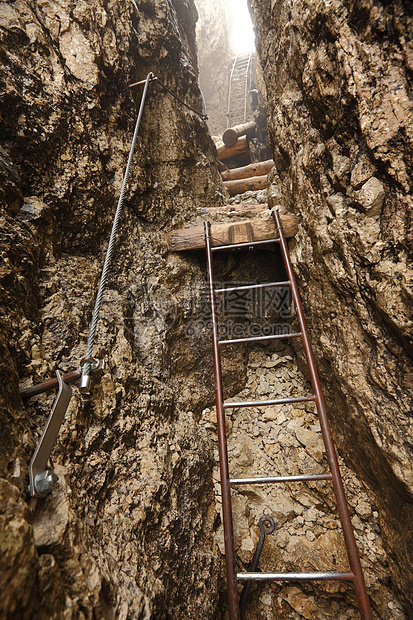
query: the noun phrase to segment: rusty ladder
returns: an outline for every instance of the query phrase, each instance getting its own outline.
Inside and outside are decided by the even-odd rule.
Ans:
[[[297,286],[278,211],[273,211],[274,224],[278,237],[270,240],[217,246],[212,245],[211,229],[209,221],[204,223],[206,247],[209,295],[212,323],[212,332],[219,453],[226,568],[229,612],[230,620],[240,620],[241,615],[238,600],[237,580],[246,583],[253,581],[315,581],[340,580],[353,582],[362,620],[372,620],[372,614],[359,556],[356,544],[335,449],[322,392]],[[335,494],[339,516],[341,522],[350,568],[350,572],[286,573],[236,572],[231,501],[231,487],[239,485],[285,483],[303,481],[331,480]],[[229,473],[228,458],[225,423],[225,409],[244,407],[264,406],[298,402],[315,401],[330,471],[322,474],[233,479]],[[224,402],[223,394],[221,364],[221,347],[231,344],[254,342],[264,342],[280,338],[301,338],[313,390],[313,395],[302,397],[286,398],[257,402]],[[282,286],[290,286],[300,331],[295,333],[224,340],[219,340],[216,294],[224,294],[229,291]],[[247,249],[275,243],[279,243],[288,279],[286,282],[279,282],[220,289],[214,288],[213,261],[213,252],[241,248]]]

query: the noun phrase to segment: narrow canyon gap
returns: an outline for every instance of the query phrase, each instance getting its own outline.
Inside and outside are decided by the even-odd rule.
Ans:
[[[232,60],[224,3],[187,0],[95,0],[83,1],[0,2],[0,352],[0,617],[10,619],[130,619],[217,620],[227,616],[219,500],[211,345],[208,321],[189,329],[194,313],[205,312],[205,258],[202,253],[170,254],[165,235],[199,221],[199,210],[228,203],[211,135],[224,131],[226,87]],[[298,233],[289,245],[325,393],[375,619],[402,620],[413,618],[412,339],[412,266],[413,8],[408,0],[251,0],[250,7],[266,94],[268,132],[275,165],[268,177],[268,204],[298,218]],[[18,391],[55,375],[55,369],[76,369],[84,353],[94,301],[143,87],[129,87],[152,71],[184,102],[203,113],[198,67],[206,62],[211,80],[215,61],[220,70],[216,85],[210,84],[218,121],[210,126],[155,83],[150,83],[93,354],[106,359],[107,368],[86,399],[76,390],[52,455],[52,467],[60,479],[46,500],[27,500],[27,468],[55,395],[40,395],[23,404]],[[257,538],[257,521],[267,506],[274,507],[278,528],[262,559],[292,568],[311,565],[310,545],[318,544],[316,561],[345,561],[329,489],[297,489],[281,495],[239,494],[236,498],[236,551],[239,562],[247,567]],[[240,472],[277,462],[287,469],[300,462],[323,463],[317,427],[309,425],[311,411],[296,408],[291,419],[276,410],[253,426],[245,414],[229,418],[231,453]],[[274,585],[266,589],[255,588],[247,608],[246,619],[345,620],[358,617],[351,587]],[[309,386],[299,367],[301,351],[283,346],[240,350],[224,355],[224,386],[227,396],[267,396],[289,384],[299,391]],[[234,270],[237,277],[257,281],[275,269],[266,258],[255,257]],[[275,428],[266,449],[262,448],[269,423]],[[206,28],[195,37],[198,11]],[[221,264],[223,274],[234,265]],[[262,100],[256,114],[264,115]]]

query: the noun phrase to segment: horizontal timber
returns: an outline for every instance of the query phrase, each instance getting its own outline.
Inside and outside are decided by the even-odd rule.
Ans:
[[[251,121],[226,129],[222,136],[223,143],[228,147],[233,147],[241,136],[245,135],[251,138],[255,135],[257,127],[255,121]],[[245,79],[242,84],[242,92],[245,93]]]
[[[231,197],[236,196],[234,195],[242,194],[248,191],[256,191],[268,188],[267,187],[267,175],[265,174],[260,176],[254,176],[247,178],[237,179],[239,180],[224,181],[224,185],[228,192]]]
[[[229,169],[221,172],[224,181],[228,181],[244,179],[256,176],[261,176],[267,174],[274,166],[274,162],[272,159],[261,162],[252,163],[248,165],[239,168]]]
[[[225,205],[218,207],[205,207],[198,209],[202,215],[209,213],[233,213],[247,211],[263,211],[268,210],[268,206],[266,203],[258,204],[240,203],[238,204],[229,205]]]
[[[222,248],[238,244],[252,244],[261,242],[268,243],[278,238],[278,233],[275,228],[271,217],[262,217],[235,222],[225,223],[211,223],[211,239],[213,248]],[[167,236],[167,241],[169,250],[175,252],[189,250],[201,249],[205,248],[204,226],[197,226],[171,231]],[[293,237],[297,231],[297,222],[295,217],[291,215],[283,215],[281,218],[284,234],[288,238]]]
[[[242,136],[244,137],[239,138],[233,147],[228,147],[224,145],[220,146],[219,142],[217,147],[218,159],[222,161],[223,160],[245,153],[249,151],[249,142],[247,136]]]

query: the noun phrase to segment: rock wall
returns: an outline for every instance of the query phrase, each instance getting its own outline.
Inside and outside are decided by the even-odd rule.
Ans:
[[[197,41],[201,90],[205,99],[206,110],[209,117],[208,125],[212,135],[221,135],[227,126],[227,118],[229,77],[234,57],[229,40],[230,17],[228,4],[226,0],[197,0],[197,6],[199,13],[199,20],[197,26]]]
[[[184,306],[204,281],[204,269],[197,258],[168,257],[163,232],[192,218],[200,206],[220,205],[222,186],[214,161],[214,149],[204,122],[156,85],[151,83],[134,158],[115,253],[99,323],[94,354],[106,359],[108,367],[101,381],[95,382],[90,399],[81,397],[76,389],[52,456],[52,466],[59,476],[59,484],[47,500],[26,502],[27,467],[55,396],[36,396],[24,407],[18,389],[54,376],[55,369],[74,370],[83,356],[92,309],[133,132],[141,90],[128,87],[152,71],[193,108],[202,110],[195,47],[196,10],[190,0],[137,0],[133,2],[105,0],[82,1],[0,2],[0,172],[1,230],[0,301],[1,306],[0,527],[0,618],[34,619],[39,618],[210,618],[216,616],[220,567],[212,535],[215,525],[209,439],[195,423],[203,407],[214,398],[208,334],[188,332],[183,316]],[[229,378],[237,361],[227,363]]]
[[[13,619],[144,618],[216,619],[225,610],[220,531],[214,492],[213,378],[204,290],[205,266],[202,256],[168,256],[163,233],[196,218],[197,208],[222,203],[222,184],[215,165],[214,149],[204,123],[158,86],[151,84],[132,168],[118,240],[98,328],[94,354],[107,360],[108,369],[87,399],[75,392],[51,460],[60,482],[46,501],[26,501],[27,467],[53,401],[53,394],[36,397],[23,406],[18,389],[52,376],[56,368],[75,369],[84,354],[90,318],[139,103],[140,87],[128,87],[152,71],[191,106],[202,110],[195,45],[196,10],[191,0],[82,1],[0,2],[0,205],[1,211],[0,326],[0,617]],[[269,98],[269,125],[276,164],[269,201],[300,217],[300,229],[293,255],[338,444],[343,459],[353,518],[377,617],[386,620],[411,618],[412,501],[411,460],[411,269],[408,262],[411,237],[411,11],[410,4],[342,0],[258,0],[253,4],[261,60]],[[275,511],[279,526],[264,561],[311,563],[301,551],[314,541],[321,561],[332,547],[342,559],[336,524],[329,521],[330,495],[309,489],[302,496],[254,495],[237,497],[237,558],[246,565],[257,535],[256,520],[263,506]],[[297,407],[289,420],[284,410],[270,411],[254,422],[242,414],[229,420],[231,454],[241,473],[282,463],[285,468],[322,465],[317,428],[310,411]],[[255,591],[248,618],[352,618],[357,613],[348,591],[312,590],[273,586],[266,592]],[[223,357],[226,397],[247,383],[244,394],[263,396],[280,389],[280,379],[290,381],[294,390],[304,389],[305,379],[292,367],[292,350],[251,351],[248,381],[243,349]],[[239,278],[257,279],[273,267],[264,256],[238,266]],[[234,260],[222,258],[217,271],[235,274]],[[273,420],[269,440],[260,445],[267,420]],[[251,447],[241,453],[237,440]]]
[[[409,619],[412,615],[413,599],[412,572],[405,569],[413,563],[412,527],[413,523],[412,434],[412,262],[412,117],[413,23],[412,4],[401,0],[390,3],[377,0],[251,0],[257,42],[268,93],[268,124],[276,165],[270,189],[270,203],[301,217],[300,230],[292,254],[338,445],[347,463],[357,472],[376,502],[388,563],[387,582],[399,593]]]

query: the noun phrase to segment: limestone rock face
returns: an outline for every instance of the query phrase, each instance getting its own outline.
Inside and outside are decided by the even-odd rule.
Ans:
[[[270,191],[270,202],[301,217],[300,231],[292,254],[337,441],[342,455],[374,493],[379,511],[385,549],[389,555],[388,577],[399,590],[407,608],[411,610],[413,598],[412,573],[405,568],[413,562],[412,525],[413,510],[412,445],[412,278],[412,125],[413,115],[412,80],[413,52],[412,42],[413,20],[411,3],[400,0],[391,3],[369,0],[298,0],[290,3],[277,0],[252,0],[252,4],[260,56],[268,93],[268,123],[276,163]]]
[[[208,124],[212,135],[221,135],[227,126],[228,96],[229,78],[234,56],[229,40],[230,21],[229,8],[226,0],[198,0],[197,5],[199,13],[199,20],[197,26],[197,41],[200,76],[200,84],[205,100],[207,113],[209,117]]]
[[[189,329],[193,299],[201,305],[204,269],[197,257],[168,257],[163,233],[192,219],[198,207],[220,205],[222,186],[214,160],[214,148],[204,122],[156,84],[151,84],[133,160],[117,242],[98,327],[94,354],[107,360],[107,372],[94,386],[90,398],[82,399],[76,389],[52,456],[52,467],[59,476],[59,484],[47,500],[26,502],[27,468],[54,398],[52,394],[36,397],[23,406],[18,389],[54,376],[55,368],[75,370],[84,354],[92,309],[136,119],[141,87],[128,87],[152,71],[194,109],[202,111],[195,47],[196,10],[191,0],[82,1],[0,2],[0,203],[1,209],[0,326],[0,524],[1,570],[0,617],[25,619],[48,618],[212,618],[217,610],[220,567],[213,543],[214,522],[211,450],[196,421],[204,404],[213,400],[212,366],[207,319],[195,329]],[[234,375],[236,360],[227,360],[227,382]]]
[[[197,208],[222,204],[222,183],[214,162],[214,148],[204,122],[156,84],[150,85],[128,185],[122,217],[93,352],[108,363],[104,376],[93,384],[91,397],[81,397],[76,389],[52,455],[51,466],[60,478],[54,492],[44,500],[26,500],[27,468],[55,395],[41,395],[23,405],[18,390],[53,376],[56,369],[75,370],[84,354],[92,310],[140,100],[141,87],[128,87],[152,71],[193,109],[202,110],[195,45],[196,8],[192,0],[0,1],[0,426],[0,617],[12,620],[143,619],[215,620],[224,614],[220,526],[215,507],[216,459],[212,422],[201,424],[202,412],[214,402],[204,257],[168,255],[163,233],[196,219]],[[402,595],[409,614],[412,553],[411,388],[411,243],[411,20],[409,4],[343,0],[257,0],[254,5],[262,66],[269,96],[269,118],[275,161],[269,202],[300,216],[300,229],[293,255],[338,444],[348,467],[344,467],[355,529],[377,615],[384,620],[406,620],[398,601]],[[278,526],[262,564],[309,569],[314,548],[317,562],[327,566],[332,548],[338,563],[346,560],[335,522],[327,516],[334,507],[328,490],[236,496],[237,557],[246,567],[257,539],[257,519],[266,507],[274,511]],[[311,412],[297,407],[292,414],[273,408],[261,413],[256,424],[243,414],[227,421],[236,473],[267,473],[267,466],[299,472],[324,465],[319,430]],[[273,585],[265,594],[256,589],[248,618],[353,618],[357,612],[347,589],[314,589],[305,597],[301,588]],[[297,390],[308,386],[293,366],[292,351],[253,352],[245,395],[281,394],[286,380]],[[217,275],[237,274],[253,282],[279,266],[255,254],[248,264],[218,257]],[[239,349],[223,356],[225,396],[230,396],[246,383],[246,351]],[[363,491],[352,469],[367,486]]]

